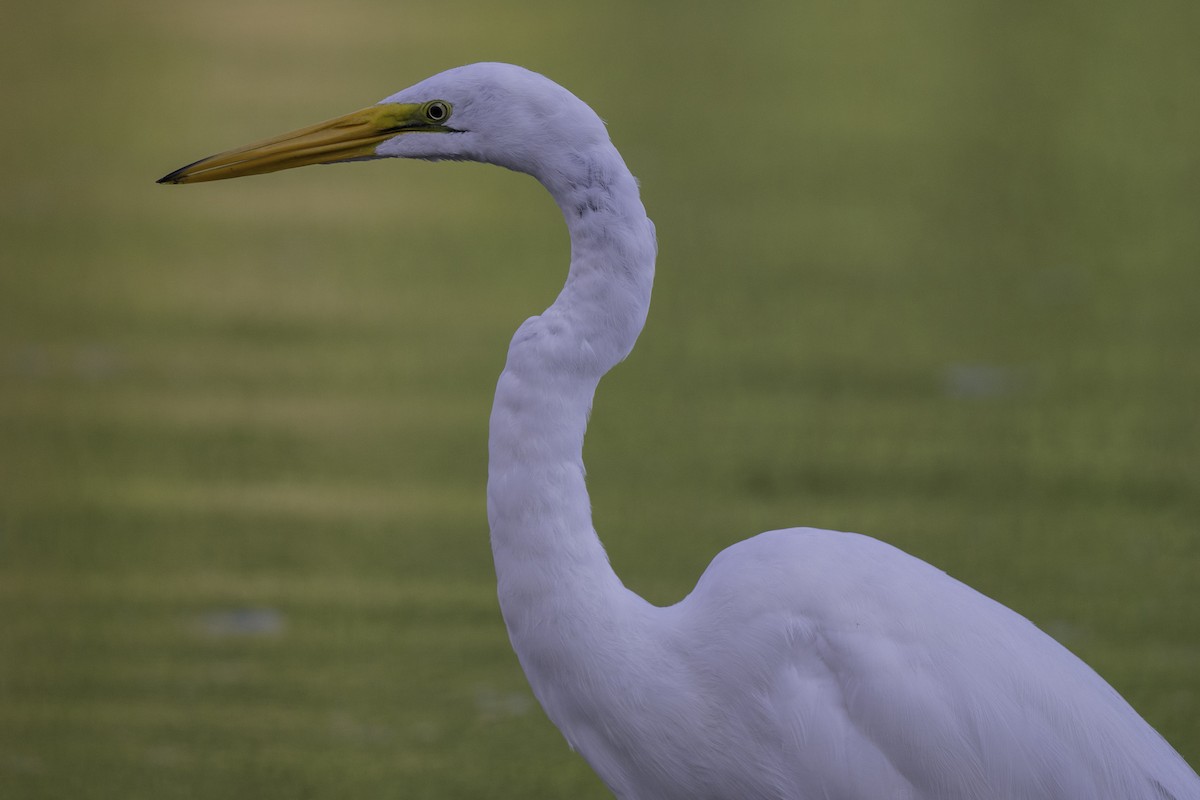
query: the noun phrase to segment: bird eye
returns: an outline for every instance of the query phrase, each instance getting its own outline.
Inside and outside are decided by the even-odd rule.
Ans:
[[[449,118],[451,112],[449,104],[443,101],[435,100],[426,104],[423,110],[424,115],[430,122],[439,123],[443,122]]]

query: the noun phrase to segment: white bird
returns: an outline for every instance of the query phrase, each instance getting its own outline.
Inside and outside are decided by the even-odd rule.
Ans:
[[[571,264],[564,288],[548,310],[525,321],[514,335],[496,391],[490,426],[488,509],[500,604],[513,648],[543,709],[614,794],[628,800],[794,798],[835,800],[1106,799],[1198,800],[1200,779],[1179,754],[1088,666],[1021,616],[912,556],[865,535],[802,528],[765,532],[718,554],[687,598],[669,607],[655,607],[627,589],[613,571],[592,523],[581,451],[596,384],[632,350],[648,313],[657,247],[635,180],[593,110],[558,84],[515,65],[477,64],[444,71],[359,112],[194,163],[161,179],[166,184],[213,180],[319,163],[389,157],[483,161],[530,174],[554,195],[571,233]]]

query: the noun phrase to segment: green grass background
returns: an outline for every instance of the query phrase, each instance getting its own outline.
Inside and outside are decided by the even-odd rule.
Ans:
[[[388,163],[316,169],[192,187],[154,186],[157,176],[206,154],[364,106],[446,66],[491,59],[519,62],[560,80],[600,111],[642,185],[662,245],[655,302],[641,346],[601,387],[586,451],[597,525],[626,583],[657,603],[678,600],[719,548],[764,529],[804,524],[868,532],[924,558],[1030,617],[1095,666],[1194,764],[1200,763],[1200,76],[1200,6],[1189,0],[1070,2],[536,2],[208,0],[204,3],[54,1],[7,5],[0,34],[4,108],[0,155],[0,798],[603,798],[604,789],[538,710],[510,651],[495,602],[484,506],[486,416],[511,330],[554,298],[565,270],[568,243],[555,205],[530,178],[476,165]]]

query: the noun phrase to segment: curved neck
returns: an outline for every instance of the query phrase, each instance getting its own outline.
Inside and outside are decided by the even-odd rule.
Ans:
[[[635,181],[615,149],[608,143],[584,153],[574,153],[549,176],[536,176],[551,191],[562,210],[571,234],[572,258],[567,282],[555,302],[541,315],[528,319],[514,335],[497,389],[491,419],[489,449],[488,513],[502,609],[514,646],[527,672],[539,672],[538,661],[559,658],[540,647],[535,631],[552,619],[561,643],[590,635],[630,597],[613,572],[593,528],[581,450],[593,395],[600,378],[629,353],[643,325],[649,305],[656,249],[653,228],[641,203]]]

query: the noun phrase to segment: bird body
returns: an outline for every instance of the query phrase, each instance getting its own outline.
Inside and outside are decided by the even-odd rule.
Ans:
[[[857,534],[794,528],[759,535],[719,553],[687,599],[665,609],[652,608],[630,596],[621,603],[625,619],[612,636],[583,636],[590,655],[562,680],[559,657],[524,665],[539,696],[549,715],[620,798],[1023,798],[1191,798],[1199,796],[1196,776],[1162,738],[1090,668],[1024,618],[921,561],[877,540]],[[581,705],[580,686],[592,687]]]
[[[555,196],[571,235],[571,262],[565,286],[550,308],[519,326],[498,383],[490,424],[488,510],[500,605],[514,650],[544,711],[616,795],[627,800],[697,799],[901,800],[1145,798],[1200,800],[1200,777],[1099,675],[1024,618],[925,563],[882,542],[855,534],[797,528],[761,534],[720,552],[685,600],[657,608],[627,589],[613,572],[593,525],[581,454],[596,385],[633,348],[649,309],[657,245],[634,179],[595,113],[571,93],[540,75],[506,64],[477,64],[443,72],[358,113],[194,163],[162,179],[170,183],[231,177],[312,163],[387,157],[483,161],[533,175]]]

